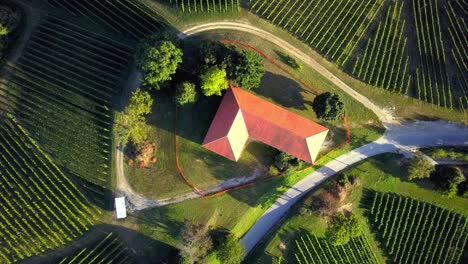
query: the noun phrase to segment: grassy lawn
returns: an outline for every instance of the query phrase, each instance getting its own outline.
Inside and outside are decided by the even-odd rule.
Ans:
[[[434,190],[435,186],[426,181],[416,182],[410,182],[405,179],[407,172],[406,160],[401,156],[394,154],[384,154],[379,156],[372,158],[342,173],[349,176],[353,175],[358,177],[358,183],[353,190],[346,205],[351,207],[353,212],[360,218],[363,223],[369,223],[368,219],[363,216],[364,210],[361,206],[361,199],[363,194],[363,190],[369,189],[381,192],[390,192],[399,194],[419,200],[428,202],[439,206],[462,214],[468,217],[468,200],[460,197],[448,198],[443,195],[438,191]],[[306,197],[302,204],[295,207],[273,233],[249,256],[248,260],[257,263],[272,263],[280,257],[285,255],[289,257],[282,263],[294,263],[291,261],[287,261],[291,256],[287,249],[298,235],[304,232],[308,232],[312,233],[318,237],[324,237],[326,227],[326,223],[323,219],[313,215],[311,216],[300,214],[299,211],[302,206],[308,206],[310,202]],[[377,256],[379,262],[384,263],[386,259],[378,245],[379,243],[375,238],[375,234],[371,232],[368,224],[365,224],[365,235],[369,240],[371,247]],[[323,191],[332,181],[338,177],[338,175],[323,184],[320,189],[313,191],[310,195],[316,195]]]

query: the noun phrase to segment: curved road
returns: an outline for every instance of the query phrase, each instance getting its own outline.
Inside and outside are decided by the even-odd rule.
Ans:
[[[238,22],[214,22],[196,26],[183,30],[178,37],[182,39],[203,32],[221,29],[240,31],[255,35],[273,43],[295,56],[322,75],[376,114],[387,129],[383,137],[371,143],[356,149],[335,159],[307,176],[280,196],[275,202],[257,221],[244,236],[241,241],[248,254],[253,248],[295,203],[299,201],[303,195],[329,177],[346,168],[378,154],[390,152],[397,152],[410,155],[416,148],[441,145],[463,145],[468,146],[468,127],[454,123],[440,121],[434,122],[428,122],[416,121],[403,124],[399,124],[391,114],[377,106],[364,96],[355,91],[312,58],[297,48],[271,33],[246,23]]]
[[[282,48],[299,59],[322,75],[341,89],[375,113],[384,124],[396,122],[391,114],[377,106],[364,96],[357,92],[321,65],[315,60],[294,46],[273,34],[252,25],[240,22],[214,22],[195,26],[184,30],[177,36],[182,39],[199,33],[221,29],[241,31],[260,37]]]

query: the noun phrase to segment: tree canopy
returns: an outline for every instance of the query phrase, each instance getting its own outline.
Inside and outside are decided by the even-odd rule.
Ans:
[[[435,171],[435,166],[427,159],[422,155],[417,155],[411,159],[408,169],[408,178],[409,180],[418,179],[428,178],[432,175],[430,174]]]
[[[229,86],[228,82],[226,78],[226,70],[221,68],[214,66],[207,70],[200,76],[201,82],[201,87],[205,96],[217,95],[220,96],[222,91],[228,88]]]
[[[176,103],[180,106],[196,102],[197,98],[197,93],[196,89],[195,84],[188,82],[183,82],[178,85],[177,88],[175,99]]]
[[[318,118],[322,119],[326,121],[336,120],[341,118],[345,111],[344,107],[344,103],[342,99],[339,95],[330,93],[331,92],[326,92],[317,96],[314,100],[312,106]]]
[[[245,250],[243,246],[240,242],[238,238],[236,238],[233,234],[229,234],[226,238],[225,240],[220,246],[217,253],[218,259],[224,264],[240,264],[245,253]]]
[[[208,233],[208,229],[205,225],[201,224],[195,224],[190,222],[186,222],[184,227],[181,232],[179,236],[179,253],[182,259],[183,263],[193,263],[198,262],[206,258],[213,245],[212,241]]]
[[[138,61],[139,69],[143,71],[142,84],[146,87],[157,90],[161,89],[161,83],[171,80],[171,76],[175,73],[182,60],[182,50],[168,40],[161,40],[159,41],[151,41],[148,43],[144,44],[139,56]]]
[[[263,58],[256,52],[249,50],[242,50],[234,46],[211,41],[206,41],[202,43],[200,50],[200,60],[203,65],[204,63],[204,68],[209,68],[215,66],[226,69],[227,78],[233,81],[238,87],[249,90],[258,87],[265,72]]]
[[[139,144],[145,140],[146,140],[149,128],[146,122],[145,115],[151,113],[151,109],[153,104],[153,100],[148,92],[142,91],[139,87],[132,95],[128,104],[125,108],[123,112],[118,114],[116,120],[116,129],[119,139],[125,144],[131,140],[134,144]]]
[[[345,244],[349,242],[351,238],[360,236],[364,232],[361,224],[354,214],[350,214],[349,216],[345,216],[342,212],[338,212],[332,217],[331,222],[326,232],[327,237],[332,244],[336,246]]]

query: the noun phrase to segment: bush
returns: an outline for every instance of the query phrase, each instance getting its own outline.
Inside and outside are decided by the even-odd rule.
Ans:
[[[290,173],[295,171],[301,168],[305,165],[305,162],[295,157],[284,152],[280,152],[275,156],[273,165],[279,172],[284,173]]]
[[[183,106],[183,105],[192,103],[196,102],[197,98],[197,93],[196,89],[195,84],[188,82],[183,82],[177,86],[176,96],[175,97],[175,101],[179,106]]]
[[[345,111],[344,107],[344,103],[342,99],[339,95],[330,93],[331,92],[326,92],[317,96],[313,101],[312,106],[318,118],[322,119],[326,121],[336,120],[340,118],[344,115]]]
[[[220,247],[217,252],[218,259],[224,264],[236,264],[240,263],[245,253],[245,250],[243,246],[240,242],[238,238],[236,238],[233,234],[229,234],[223,243],[221,243]]]
[[[208,227],[203,224],[195,224],[190,222],[186,222],[184,227],[181,232],[179,236],[179,253],[181,257],[183,263],[193,263],[201,261],[207,257],[209,252],[212,248],[213,244],[211,239],[208,233]]]
[[[138,58],[138,66],[143,72],[142,84],[150,89],[160,90],[162,83],[171,80],[171,76],[175,73],[182,60],[182,50],[179,48],[172,42],[168,40],[164,40],[154,41],[154,39],[150,39],[143,45]]]
[[[201,87],[205,96],[217,95],[220,96],[222,95],[222,91],[227,89],[229,86],[228,82],[226,78],[226,71],[218,67],[215,66],[208,69],[200,76],[201,82]]]
[[[457,167],[451,166],[445,167],[447,166],[439,166],[432,175],[431,179],[437,183],[444,191],[447,196],[450,197],[457,195],[459,185],[466,180],[464,175],[461,169]]]
[[[431,174],[435,170],[435,166],[426,158],[422,155],[419,154],[417,155],[411,159],[408,169],[408,180],[430,178]]]
[[[332,220],[326,232],[326,236],[327,236],[331,244],[336,246],[343,245],[349,242],[351,238],[360,236],[363,232],[363,228],[361,224],[355,215],[351,213],[347,218],[343,213],[339,212],[333,216]]]

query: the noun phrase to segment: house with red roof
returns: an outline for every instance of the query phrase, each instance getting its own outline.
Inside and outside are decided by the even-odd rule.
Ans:
[[[236,162],[240,157],[243,150],[250,140],[254,140],[264,143],[298,158],[309,163],[314,163],[315,160],[328,132],[327,128],[265,100],[245,90],[236,87],[232,87],[226,92],[202,144],[205,148]]]

